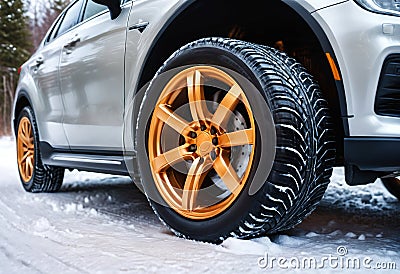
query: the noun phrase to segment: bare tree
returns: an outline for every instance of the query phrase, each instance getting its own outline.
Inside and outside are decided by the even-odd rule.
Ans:
[[[31,38],[28,27],[28,18],[26,12],[26,2],[22,2],[25,0],[10,0],[6,1],[0,1],[0,134],[10,134],[11,126],[10,128],[11,113],[13,102],[14,90],[16,82],[17,68],[29,58],[29,53],[32,46],[30,42]]]
[[[36,0],[33,4],[29,1],[30,4],[31,22],[30,26],[32,34],[33,40],[34,50],[36,50],[42,40],[53,23],[57,17],[66,6],[69,2],[69,0]]]
[[[17,81],[17,67],[21,65],[29,56],[30,51],[34,52],[40,44],[43,38],[57,17],[69,2],[69,0],[20,0],[25,8],[22,12],[20,7],[11,11],[5,10],[3,6],[0,9],[0,20],[3,24],[0,24],[0,135],[9,135],[11,132],[10,122],[15,90]],[[27,34],[26,36],[16,35],[14,22],[8,22],[7,15],[11,12],[20,12],[21,16],[25,16],[26,22],[29,26],[24,27]],[[23,50],[18,52],[17,56],[22,57],[18,59],[15,54],[12,55],[8,54],[11,50],[20,49]],[[24,41],[32,41],[25,47],[21,48]],[[0,0],[0,7],[4,1]],[[13,35],[9,35],[12,31]]]
[[[0,107],[2,111],[1,116],[2,118],[0,122],[2,126],[0,129],[0,134],[7,135],[11,134],[9,124],[10,116],[14,99],[14,77],[15,69],[6,67],[0,67],[0,72],[2,73],[1,86],[0,92],[1,91],[2,106]]]

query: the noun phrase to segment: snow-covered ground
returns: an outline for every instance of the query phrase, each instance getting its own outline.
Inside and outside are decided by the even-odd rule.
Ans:
[[[345,272],[366,273],[393,273],[397,270],[378,270],[373,268],[382,267],[393,268],[394,264],[400,270],[400,203],[387,192],[379,181],[371,185],[359,187],[349,187],[344,184],[343,169],[335,169],[331,184],[319,208],[306,220],[296,228],[278,235],[250,240],[228,239],[219,246],[180,239],[171,234],[154,215],[142,193],[137,190],[129,178],[78,172],[67,172],[64,186],[59,194],[28,194],[23,191],[17,173],[14,142],[9,138],[0,138],[0,273],[205,273],[287,273],[288,268],[297,272],[332,273]],[[361,270],[353,270],[353,266],[359,263]]]

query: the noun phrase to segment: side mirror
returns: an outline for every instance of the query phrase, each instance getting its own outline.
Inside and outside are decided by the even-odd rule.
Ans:
[[[107,6],[110,12],[112,21],[113,20],[116,19],[120,14],[122,10],[120,4],[121,1],[119,0],[93,0],[93,2],[94,2],[101,5]]]

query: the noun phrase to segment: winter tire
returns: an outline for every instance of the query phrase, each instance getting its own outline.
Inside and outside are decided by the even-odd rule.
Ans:
[[[140,172],[142,176],[142,184],[154,210],[161,220],[179,236],[207,242],[219,242],[228,237],[248,238],[267,233],[273,233],[294,227],[313,211],[326,190],[335,160],[335,147],[332,126],[327,105],[317,84],[301,65],[284,53],[271,48],[237,40],[221,38],[208,38],[193,42],[181,48],[168,59],[156,74],[146,92],[138,120],[138,132],[144,132],[137,137]],[[258,169],[266,169],[270,164],[271,168],[265,181],[259,182],[262,187],[255,193],[251,193],[251,186]],[[261,157],[270,146],[275,154],[270,163],[259,164]],[[227,88],[223,91],[217,88],[209,88],[205,83],[216,83]],[[261,98],[267,107],[263,110],[257,107],[259,100],[254,98]],[[181,109],[185,105],[189,106],[189,115],[183,116]],[[163,144],[175,141],[176,145],[166,149]],[[272,122],[264,120],[265,112]],[[248,86],[245,81],[250,81],[254,88]],[[271,136],[266,141],[263,136]]]
[[[64,176],[64,169],[62,168],[49,166],[42,163],[39,145],[39,136],[34,113],[30,107],[25,107],[21,112],[18,119],[17,130],[17,154],[18,168],[21,181],[24,188],[27,192],[57,192],[61,187]]]

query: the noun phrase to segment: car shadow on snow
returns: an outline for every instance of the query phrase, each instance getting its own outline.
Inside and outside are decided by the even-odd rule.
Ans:
[[[400,242],[398,236],[400,229],[400,203],[394,198],[387,199],[378,203],[373,198],[368,200],[361,194],[352,196],[350,201],[348,196],[335,201],[330,198],[328,193],[321,202],[316,210],[301,224],[292,230],[285,232],[289,235],[296,236],[305,236],[311,239],[317,239],[322,236],[326,244],[333,243],[346,243],[353,244],[356,248],[362,240],[367,246],[375,246],[378,242],[385,243],[385,247],[397,251],[400,247]]]
[[[97,210],[95,211],[109,217],[113,222],[122,222],[129,225],[135,223],[143,221],[143,223],[148,222],[152,224],[158,224],[162,227],[150,206],[145,195],[138,188],[128,177],[110,177],[99,179],[85,179],[83,182],[75,181],[65,183],[58,194],[67,196],[76,203],[81,204],[84,208]]]
[[[366,198],[361,194],[354,193],[350,195],[345,193],[341,198],[328,191],[318,208],[300,225],[282,234],[301,237],[305,236],[310,237],[314,235],[327,235],[334,240],[342,238],[361,238],[365,237],[371,239],[385,237],[392,238],[397,243],[400,224],[400,203],[393,198],[378,201],[373,197]],[[108,177],[100,179],[86,179],[82,182],[78,181],[67,182],[62,188],[58,195],[63,195],[89,209],[93,209],[106,216],[114,222],[122,222],[126,224],[134,224],[143,226],[152,225],[159,227],[161,233],[171,234],[160,222],[149,205],[146,197],[128,177]]]

